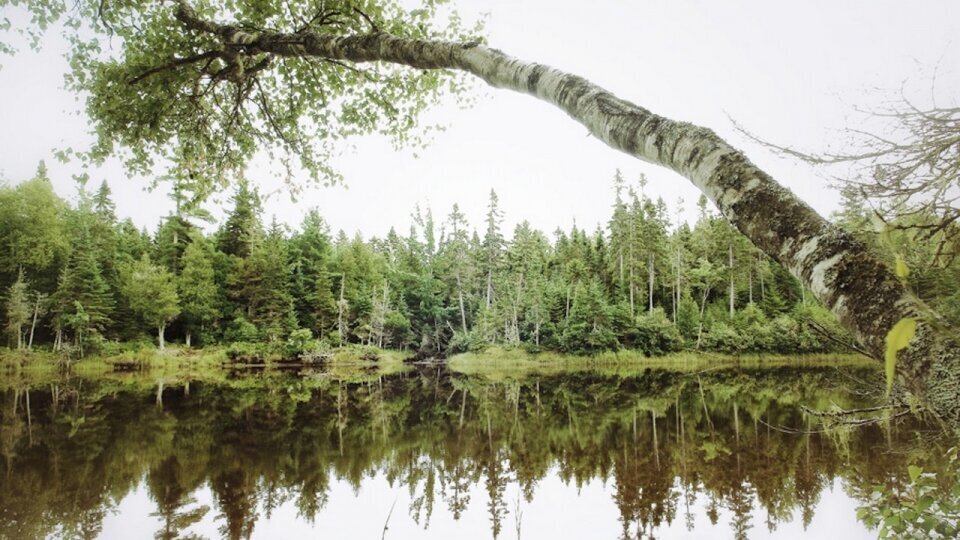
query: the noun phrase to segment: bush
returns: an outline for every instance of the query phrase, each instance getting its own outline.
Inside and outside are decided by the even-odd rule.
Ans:
[[[701,348],[714,351],[728,353],[738,353],[750,349],[752,345],[752,340],[746,339],[738,333],[734,327],[724,322],[716,322],[707,330],[705,330],[701,342]]]
[[[455,332],[447,344],[446,353],[450,355],[466,352],[480,352],[486,348],[488,344],[480,335],[480,332],[472,332],[465,334],[461,332]]]
[[[298,329],[293,331],[287,339],[282,348],[282,354],[283,360],[289,360],[296,361],[300,360],[302,355],[315,349],[318,348],[318,343],[314,339],[310,330],[304,329]]]
[[[242,316],[236,316],[227,326],[224,333],[224,340],[233,343],[256,343],[259,339],[259,333],[256,326]]]
[[[635,347],[649,356],[661,355],[681,350],[683,346],[683,339],[678,329],[668,318],[663,309],[658,307],[651,314],[639,316],[635,324],[636,340]]]
[[[677,325],[682,336],[691,339],[696,339],[697,333],[699,326],[699,310],[695,301],[686,294],[681,300],[678,307],[677,320]]]
[[[901,487],[876,486],[871,496],[870,504],[858,508],[856,517],[872,528],[880,527],[879,538],[960,538],[960,475],[960,461],[957,447],[947,451],[948,466],[945,476],[939,484],[935,473],[925,472],[915,464],[908,467],[909,482]]]
[[[265,344],[242,342],[239,342],[230,344],[225,352],[227,357],[231,362],[255,364],[265,363],[270,356],[268,348]]]

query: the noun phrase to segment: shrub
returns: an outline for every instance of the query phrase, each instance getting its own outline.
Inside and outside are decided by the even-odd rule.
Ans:
[[[282,356],[284,360],[299,361],[304,354],[312,351],[318,348],[318,343],[314,339],[310,330],[304,329],[298,329],[293,331],[287,339],[282,348]]]
[[[945,476],[939,483],[936,475],[915,465],[908,467],[909,481],[903,487],[875,486],[869,504],[858,508],[856,517],[872,528],[880,527],[879,538],[960,538],[960,483],[958,477],[960,470],[957,447],[947,451],[948,466]]]
[[[639,316],[635,325],[636,339],[635,347],[642,351],[649,356],[660,355],[681,350],[683,346],[683,339],[678,329],[667,317],[663,309],[658,307],[650,314]]]
[[[230,344],[224,353],[231,362],[257,364],[266,362],[269,356],[268,348],[263,344],[244,342],[239,342]]]
[[[738,333],[734,327],[724,322],[715,322],[705,331],[701,341],[701,348],[714,351],[728,353],[738,353],[748,349],[752,346],[752,340],[746,339]]]
[[[259,337],[259,333],[255,325],[242,316],[237,316],[230,322],[225,330],[224,335],[225,341],[235,343],[253,343],[258,341]]]

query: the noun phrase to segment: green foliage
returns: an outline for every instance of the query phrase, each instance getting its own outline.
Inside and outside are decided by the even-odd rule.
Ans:
[[[16,282],[7,290],[5,306],[6,330],[8,334],[16,344],[18,350],[23,348],[23,329],[30,319],[31,313],[31,306],[29,300],[28,285],[24,279],[22,270]]]
[[[182,262],[182,270],[177,281],[177,287],[184,323],[188,327],[188,331],[199,332],[204,328],[217,320],[219,315],[219,291],[214,278],[213,255],[206,240],[199,235],[195,235],[185,250]]]
[[[667,317],[662,308],[656,308],[652,314],[639,315],[636,322],[637,338],[635,347],[650,356],[657,356],[681,350],[683,346],[683,340],[678,328]]]
[[[253,343],[259,340],[260,336],[259,332],[256,326],[254,325],[244,317],[239,315],[227,324],[224,334],[224,340],[231,343]]]
[[[615,350],[619,347],[616,336],[612,330],[610,312],[598,281],[592,281],[587,284],[576,287],[573,303],[569,318],[566,322],[560,339],[561,349],[565,352],[577,354],[593,354],[608,350]]]
[[[909,538],[924,539],[955,538],[960,535],[960,461],[957,448],[951,448],[946,455],[948,467],[941,478],[931,472],[926,472],[920,467],[912,464],[908,468],[909,480],[904,484],[876,486],[871,495],[869,503],[858,508],[857,517],[871,528],[879,528],[879,537],[883,539],[892,538]]]
[[[42,161],[35,177],[12,188],[0,185],[0,262],[0,280],[4,277],[15,278],[21,268],[31,274],[47,271],[64,258],[69,248],[69,237],[64,219],[68,207],[55,193]]]
[[[307,363],[319,361],[325,359],[327,355],[327,348],[319,341],[314,338],[311,331],[306,329],[297,329],[290,334],[283,346],[282,351],[282,358],[287,361],[294,361]]]
[[[130,264],[122,270],[122,288],[124,296],[128,299],[131,309],[143,318],[146,323],[158,327],[163,327],[180,313],[179,298],[177,294],[176,282],[173,275],[169,271],[152,263],[146,254],[141,259]]]
[[[70,48],[67,88],[88,96],[87,109],[97,139],[90,156],[97,160],[121,152],[130,171],[154,174],[157,155],[204,165],[196,180],[215,188],[257,154],[267,157],[291,179],[300,169],[315,181],[336,182],[340,175],[329,166],[337,142],[347,137],[377,133],[387,136],[397,145],[419,144],[429,128],[420,124],[421,115],[445,95],[461,93],[461,78],[445,70],[401,69],[388,65],[323,61],[316,58],[276,57],[227,42],[219,35],[188,29],[178,19],[178,3],[141,0],[118,2],[49,0],[18,0],[34,17],[28,31],[39,37],[46,27],[59,19]],[[196,17],[240,26],[251,40],[262,30],[300,35],[306,31],[322,35],[365,35],[378,30],[410,38],[469,40],[473,33],[464,29],[458,16],[437,16],[445,1],[418,2],[413,10],[396,0],[308,0],[293,2],[216,0],[193,3]],[[120,49],[107,51],[103,44],[109,39]]]
[[[92,335],[103,331],[109,323],[115,305],[115,301],[97,259],[98,253],[89,228],[89,215],[81,208],[78,216],[74,218],[74,235],[72,239],[72,250],[66,264],[60,274],[59,285],[53,297],[54,325],[58,328],[66,329],[73,332],[75,340],[79,343],[82,334]]]
[[[608,231],[556,231],[553,240],[521,221],[508,239],[501,230],[502,213],[493,193],[481,237],[455,205],[440,232],[430,212],[417,209],[408,235],[391,230],[384,239],[332,234],[317,210],[308,211],[299,229],[290,233],[276,222],[263,226],[258,193],[244,182],[238,187],[226,222],[209,238],[188,221],[203,214],[184,190],[198,188],[186,171],[173,183],[179,210],[167,219],[153,238],[126,221],[118,223],[107,183],[90,196],[81,181],[78,209],[72,210],[56,197],[49,206],[62,208],[50,229],[70,232],[71,249],[41,270],[25,267],[24,280],[31,282],[30,305],[36,307],[33,294],[52,294],[49,314],[40,305],[37,340],[88,349],[98,341],[142,340],[149,334],[169,334],[174,341],[214,343],[271,343],[265,351],[280,358],[331,347],[362,345],[396,349],[421,357],[441,356],[493,346],[594,355],[624,348],[656,356],[686,347],[732,353],[771,352],[787,354],[831,351],[836,347],[824,335],[851,342],[829,313],[804,296],[793,280],[705,209],[694,229],[684,224],[670,232],[665,203],[650,200],[622,179]],[[4,314],[4,327],[12,328],[24,318]],[[0,283],[6,291],[16,280],[0,274]],[[323,344],[301,342],[306,330]]]
[[[225,353],[230,362],[242,364],[258,364],[265,363],[271,356],[271,347],[266,343],[236,342],[229,345],[226,350]]]
[[[898,321],[888,333],[885,339],[885,370],[887,385],[887,394],[889,395],[893,385],[897,355],[899,351],[907,347],[915,333],[917,325],[916,319],[908,317]]]

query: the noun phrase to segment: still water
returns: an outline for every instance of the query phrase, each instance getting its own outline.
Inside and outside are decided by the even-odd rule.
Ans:
[[[438,538],[845,538],[875,538],[854,516],[875,483],[904,481],[908,463],[934,463],[946,445],[933,429],[905,418],[851,430],[819,432],[821,425],[801,408],[857,407],[874,403],[867,391],[882,385],[882,376],[870,368],[801,366],[766,368],[595,370],[514,373],[486,370],[468,374],[434,366],[387,374],[360,370],[350,373],[272,371],[224,373],[216,377],[64,377],[42,383],[6,381],[0,396],[0,447],[4,468],[0,478],[0,537],[5,538]]]

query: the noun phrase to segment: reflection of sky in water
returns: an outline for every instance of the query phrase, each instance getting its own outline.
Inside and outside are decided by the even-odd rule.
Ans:
[[[423,517],[417,524],[409,511],[412,499],[407,486],[389,484],[382,473],[364,480],[358,492],[344,480],[332,480],[329,501],[313,523],[300,518],[293,500],[282,504],[267,517],[261,501],[252,538],[382,538],[383,526],[394,500],[395,505],[386,534],[387,539],[423,538],[428,539],[492,539],[487,508],[489,498],[482,485],[473,485],[470,492],[471,503],[457,521],[438,503],[425,529]],[[538,484],[531,503],[524,500],[517,484],[512,481],[506,489],[507,510],[500,539],[516,539],[516,505],[519,497],[521,522],[520,539],[590,538],[614,540],[621,537],[622,531],[616,506],[613,502],[613,480],[593,479],[578,487],[559,478],[554,467]],[[859,503],[845,494],[841,480],[835,479],[831,488],[822,492],[813,518],[806,530],[799,519],[778,524],[772,534],[767,528],[765,510],[754,501],[748,538],[841,538],[845,540],[869,539],[875,537],[856,520],[855,511]],[[163,523],[152,515],[156,508],[142,482],[136,490],[125,496],[114,511],[105,518],[101,539],[122,540],[160,529]],[[731,512],[721,506],[716,526],[707,517],[707,499],[701,494],[691,508],[694,519],[693,531],[687,531],[682,503],[675,520],[652,531],[658,539],[731,538]],[[203,520],[181,534],[194,533],[209,538],[219,538],[218,528],[223,522],[212,509]],[[210,488],[205,487],[195,492],[196,504],[216,508]]]

